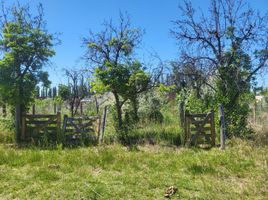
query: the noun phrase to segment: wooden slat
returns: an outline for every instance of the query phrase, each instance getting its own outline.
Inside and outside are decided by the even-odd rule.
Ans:
[[[75,132],[75,129],[65,129],[66,134],[68,132]]]
[[[211,114],[211,145],[214,146],[215,146],[216,131],[215,130],[214,116],[214,112],[212,109]]]
[[[194,114],[186,113],[185,116],[196,117],[206,117],[207,115],[208,114],[200,113]]]
[[[83,130],[86,132],[94,132],[96,131],[92,128],[88,128],[88,129]]]
[[[33,121],[27,121],[27,124],[40,125],[47,124],[49,122],[49,126],[50,125],[53,124],[53,125],[57,124],[57,121],[50,121],[50,123],[49,120],[41,120],[43,121],[39,120],[41,121],[37,120],[39,121],[35,120],[31,120]]]
[[[201,127],[201,130],[204,131],[211,131],[211,127]],[[194,131],[198,131],[199,129],[195,127],[193,127],[189,130]]]
[[[78,126],[81,128],[81,129],[92,126],[93,124],[93,122],[89,121],[91,122],[84,123]]]
[[[57,117],[57,115],[38,115],[40,114],[36,115],[31,115],[28,114],[24,116],[29,119],[36,118],[52,118],[56,119]]]
[[[191,123],[195,125],[204,124],[204,125],[209,123],[210,121],[209,122],[204,120],[194,120],[196,121],[191,121]]]
[[[57,133],[56,131],[57,137],[57,142],[60,142],[60,138],[61,128],[60,130],[61,126],[61,113],[59,112],[57,112]]]
[[[81,116],[83,117],[78,117],[68,118],[73,120],[75,121],[80,120],[96,120],[100,118],[99,116]]]
[[[55,125],[54,127],[48,126],[49,127],[45,127],[44,130],[52,130],[56,131],[57,129],[57,128]],[[38,125],[37,127],[35,126],[27,126],[26,130],[33,130],[38,128]]]

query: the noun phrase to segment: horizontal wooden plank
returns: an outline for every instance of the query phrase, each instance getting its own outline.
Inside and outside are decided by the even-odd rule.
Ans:
[[[91,128],[87,129],[83,129],[82,128],[81,133],[90,133],[95,132],[95,130]],[[75,129],[67,128],[69,129],[65,129],[65,133],[80,133],[75,130],[77,129]]]
[[[83,116],[79,117],[72,117],[74,118],[68,117],[68,119],[76,121],[77,120],[96,120],[100,118],[99,116]]]
[[[210,120],[205,120],[207,121],[201,120],[197,120],[189,122],[195,125],[204,124],[204,125],[209,124],[210,124]]]
[[[209,127],[202,127],[202,129],[201,127],[202,131],[211,131],[211,128]],[[190,129],[192,130],[190,131],[197,131],[200,130],[195,127],[194,127]]]
[[[39,115],[41,114],[35,115],[27,115],[29,114],[23,116],[29,119],[36,118],[57,118],[57,115],[48,115],[50,114],[46,115]]]
[[[35,128],[34,128],[30,127],[32,128],[28,128],[27,127],[26,132],[39,132],[37,133],[42,132],[55,132],[56,133],[57,132],[57,128],[55,127],[49,127],[39,130]]]
[[[209,114],[205,113],[198,113],[194,114],[186,113],[185,116],[189,117],[187,116],[192,117],[205,117]]]
[[[75,129],[65,129],[64,132],[75,132]]]
[[[205,137],[210,137],[213,135],[211,134],[207,133],[209,134],[205,133],[195,133],[197,134],[194,134],[193,133],[192,138],[195,137],[202,137],[200,138]]]
[[[95,130],[91,128],[89,129],[85,129],[84,131],[88,133],[91,132],[95,132]]]
[[[40,125],[31,124],[27,126],[26,125],[26,129],[36,129],[40,127]],[[52,123],[51,126],[47,126],[41,129],[51,128],[51,129],[55,128],[53,129],[57,128],[57,125],[55,124],[53,125]]]
[[[77,127],[81,129],[89,127],[92,127],[94,124],[92,122],[89,122],[85,123],[74,123]],[[74,126],[72,124],[68,123],[67,122],[66,127],[73,127],[74,129]]]
[[[88,123],[79,124],[78,126],[81,128],[84,128],[92,126],[94,124],[92,122],[88,122]]]
[[[35,125],[31,126],[27,126],[26,129],[32,130],[35,129],[39,129],[39,126],[33,126]],[[57,126],[48,126],[44,128],[41,129],[45,129],[52,130],[57,129]]]
[[[34,125],[38,125],[47,124],[47,122],[48,124],[49,125],[54,124],[52,125],[57,124],[57,121],[52,121],[50,122],[48,123],[48,121],[49,120],[33,120],[29,121],[26,121],[26,126],[29,125],[33,124]]]

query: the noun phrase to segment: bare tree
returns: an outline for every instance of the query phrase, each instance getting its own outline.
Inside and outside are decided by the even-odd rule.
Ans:
[[[206,85],[214,91],[216,100],[224,104],[227,120],[229,124],[228,131],[238,134],[243,133],[248,133],[246,127],[248,112],[248,104],[244,101],[243,97],[249,93],[255,77],[261,70],[267,68],[268,62],[268,14],[262,15],[257,11],[253,10],[244,0],[212,0],[207,15],[201,11],[197,13],[190,1],[185,0],[184,5],[180,7],[181,14],[181,18],[173,22],[174,27],[171,31],[174,36],[179,42],[179,46],[181,49],[181,60],[177,66],[179,72],[195,78],[194,82],[202,85],[198,87]],[[189,69],[185,72],[185,66]]]
[[[262,16],[260,13],[254,10],[243,0],[211,0],[208,16],[201,12],[197,13],[190,1],[184,1],[184,6],[180,6],[180,10],[182,15],[181,19],[179,19],[173,22],[174,27],[171,31],[174,36],[180,43],[182,59],[182,63],[192,63],[198,70],[203,72],[205,78],[204,83],[207,83],[208,77],[216,75],[220,78],[223,78],[219,72],[219,67],[223,67],[228,68],[232,63],[236,53],[236,50],[242,49],[244,54],[250,55],[251,68],[250,73],[243,77],[244,82],[250,81],[255,74],[267,66],[268,54],[268,19],[267,14]],[[239,96],[239,88],[236,97]]]
[[[84,71],[82,70],[77,70],[65,69],[65,73],[67,78],[68,78],[68,85],[60,85],[59,88],[59,94],[63,100],[67,101],[70,107],[71,116],[72,116],[76,115],[79,108],[81,104],[81,102],[89,93],[90,88],[86,80],[85,82]]]

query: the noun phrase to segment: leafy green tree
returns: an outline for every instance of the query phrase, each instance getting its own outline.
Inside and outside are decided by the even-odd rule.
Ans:
[[[132,28],[128,17],[120,15],[119,25],[115,26],[112,22],[104,22],[104,30],[96,34],[91,33],[91,35],[83,41],[87,46],[86,58],[89,60],[94,68],[94,77],[92,83],[92,89],[98,92],[109,91],[113,94],[115,101],[115,105],[117,116],[117,127],[120,131],[123,127],[122,108],[125,102],[129,100],[133,106],[134,118],[137,118],[138,103],[137,98],[138,94],[146,90],[149,84],[149,77],[141,63],[133,59],[133,53],[135,49],[140,43],[142,32],[138,29]]]
[[[36,85],[42,81],[45,86],[49,86],[48,73],[42,70],[43,67],[55,53],[53,49],[53,35],[48,33],[45,27],[45,22],[43,18],[43,9],[41,3],[38,7],[38,14],[32,17],[29,6],[22,6],[18,5],[14,5],[9,9],[3,8],[1,20],[1,34],[0,47],[4,55],[0,62],[0,92],[3,98],[3,100],[16,109],[17,140],[21,139],[19,133],[21,121],[21,115],[28,107],[34,96]]]
[[[58,88],[58,92],[59,98],[60,96],[63,101],[67,101],[70,97],[71,95],[71,91],[70,87],[67,87],[69,86],[63,84],[59,84]]]
[[[110,63],[106,63],[108,69],[104,70],[99,69],[101,68],[97,68],[94,75],[95,79],[93,79],[92,84],[92,90],[99,92],[110,91],[114,94],[116,111],[117,111],[118,129],[121,129],[123,125],[122,112],[122,105],[129,100],[132,107],[132,116],[134,121],[138,121],[138,95],[147,89],[149,85],[149,76],[145,72],[143,66],[137,61],[131,63],[121,64],[115,67]]]
[[[232,47],[230,51],[226,52],[225,57],[228,58],[230,63],[228,67],[224,66],[219,67],[219,72],[220,77],[216,81],[216,86],[217,90],[216,94],[217,102],[221,102],[225,108],[225,115],[227,116],[228,130],[229,134],[232,133],[235,135],[246,135],[250,130],[246,128],[247,126],[247,118],[250,110],[249,105],[251,94],[250,90],[253,83],[254,85],[254,75],[250,79],[246,79],[252,71],[252,64],[249,55],[244,52],[234,41]]]

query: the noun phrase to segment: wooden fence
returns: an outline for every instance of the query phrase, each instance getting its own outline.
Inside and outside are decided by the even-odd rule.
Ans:
[[[90,136],[97,140],[99,138],[100,130],[100,116],[91,116],[73,117],[69,117],[66,115],[64,116],[63,125],[63,129],[62,127],[63,132],[63,136],[67,141],[81,139],[85,137],[90,137]]]
[[[212,109],[209,113],[205,114],[190,114],[189,112],[185,112],[184,133],[185,131],[185,144],[188,145],[194,145],[206,143],[211,144],[211,146],[215,146],[215,129],[214,112]]]
[[[53,115],[36,115],[24,114],[22,117],[22,138],[21,138],[23,141],[28,140],[31,138],[39,137],[43,134],[47,134],[48,137],[52,140],[58,141],[59,139],[61,124],[61,114],[59,111],[57,114]]]

